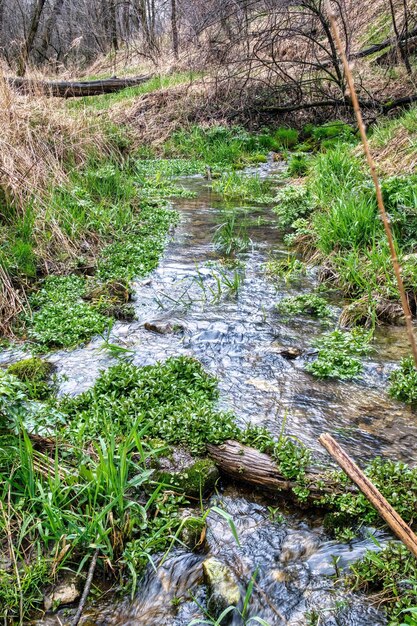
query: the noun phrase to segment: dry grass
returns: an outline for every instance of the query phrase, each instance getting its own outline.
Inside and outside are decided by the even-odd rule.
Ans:
[[[196,81],[189,85],[181,85],[143,95],[129,108],[122,105],[113,109],[111,114],[115,122],[127,123],[138,131],[138,138],[140,142],[151,143],[158,145],[162,144],[172,133],[188,123],[202,121],[207,104],[210,99],[209,86],[203,81]]]
[[[73,161],[81,165],[93,148],[104,152],[106,148],[106,140],[98,125],[93,129],[90,120],[79,115],[71,116],[66,109],[62,101],[39,96],[22,96],[15,94],[0,77],[0,187],[9,202],[12,202],[16,209],[24,208],[27,198],[34,195],[40,200],[44,197],[50,185],[62,182],[66,179],[65,162]]]
[[[103,130],[80,114],[76,117],[69,114],[63,102],[39,96],[21,96],[14,93],[0,77],[0,243],[5,243],[17,222],[22,221],[29,211],[33,216],[33,238],[38,262],[46,273],[54,266],[56,256],[72,257],[77,253],[74,244],[62,230],[56,218],[49,210],[48,201],[53,187],[67,180],[66,168],[74,164],[82,164],[93,149],[103,153],[109,148]],[[11,321],[26,305],[23,286],[18,286],[8,273],[5,252],[3,259],[0,252],[0,334],[11,334]]]
[[[0,335],[13,335],[12,328],[12,323],[16,316],[23,311],[27,307],[27,303],[25,295],[15,288],[8,274],[0,264]]]
[[[413,133],[403,127],[399,127],[386,145],[373,147],[373,155],[381,173],[388,176],[412,174],[416,172],[417,162],[417,132]]]

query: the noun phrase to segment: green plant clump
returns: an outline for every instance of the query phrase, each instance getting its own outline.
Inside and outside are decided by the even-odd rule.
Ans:
[[[358,328],[349,332],[345,332],[341,330],[336,330],[325,334],[318,338],[313,344],[318,350],[317,358],[306,366],[306,370],[319,378],[329,378],[350,379],[356,377],[361,373],[363,368],[361,360],[358,357],[367,355],[371,349],[369,344],[372,334]]]
[[[275,131],[274,136],[275,139],[278,143],[281,149],[288,149],[292,148],[297,145],[299,138],[299,132],[295,129],[284,127],[280,127]]]
[[[97,437],[113,424],[121,434],[128,432],[133,421],[141,428],[145,426],[148,437],[161,439],[170,444],[183,444],[194,453],[204,452],[207,443],[215,444],[236,436],[237,430],[231,414],[218,412],[213,409],[213,403],[218,397],[216,380],[205,373],[202,367],[197,361],[184,357],[169,359],[164,363],[139,368],[127,363],[121,363],[110,368],[99,377],[93,388],[74,398],[67,398],[59,404],[59,409],[68,416],[69,428],[76,441],[85,437]]]
[[[245,222],[237,210],[229,210],[222,213],[224,220],[216,229],[213,236],[213,242],[217,248],[227,255],[235,254],[246,251],[249,247],[251,242]]]
[[[274,279],[279,278],[283,279],[286,281],[290,281],[298,279],[302,276],[305,276],[307,269],[305,263],[295,257],[289,255],[287,258],[279,260],[271,260],[267,262],[265,268],[267,273]]]
[[[313,293],[314,294],[302,294],[295,296],[283,298],[276,306],[278,311],[286,315],[295,315],[299,314],[306,315],[310,315],[317,318],[325,318],[330,316],[331,310],[325,299]]]
[[[375,485],[403,519],[407,522],[411,522],[415,518],[416,504],[415,498],[417,487],[417,470],[404,463],[376,458],[366,466],[364,473]],[[343,493],[336,492],[324,497],[323,503],[331,507],[331,512],[327,517],[326,526],[334,532],[346,526],[357,528],[362,525],[381,525],[381,519],[378,513],[366,497],[360,492],[345,489]],[[336,472],[334,478],[343,489],[349,485],[350,481],[343,472]]]
[[[416,626],[417,622],[417,561],[404,545],[399,542],[391,542],[379,552],[368,550],[363,559],[353,565],[348,579],[353,590],[374,593],[378,599],[378,603],[384,606],[389,617],[389,626]]]
[[[389,394],[396,399],[409,404],[413,404],[417,402],[417,370],[415,366],[413,358],[410,356],[402,359],[400,367],[392,372],[389,378],[390,382]]]
[[[278,218],[280,226],[285,227],[290,227],[297,219],[308,217],[315,208],[314,202],[310,192],[307,188],[301,185],[289,185],[279,191],[275,199],[278,203],[274,210]]]
[[[48,381],[53,368],[51,364],[37,357],[22,360],[10,365],[7,369],[8,373],[15,376],[26,385],[28,396],[32,399],[43,400],[50,394],[51,388]]]
[[[249,175],[235,171],[223,173],[219,179],[213,181],[212,187],[214,191],[224,196],[225,198],[243,200],[263,204],[267,204],[274,201],[270,191],[271,186],[269,182],[261,179],[259,175]]]
[[[287,173],[291,177],[302,177],[306,176],[309,170],[310,159],[307,155],[303,154],[292,154],[289,160]]]
[[[299,441],[287,435],[281,434],[278,440],[274,439],[266,428],[257,426],[248,425],[244,431],[240,432],[239,437],[239,441],[244,444],[255,448],[262,452],[269,454],[276,462],[283,476],[289,480],[295,480],[300,482],[300,486],[303,486],[303,481],[306,469],[311,461],[311,452]]]

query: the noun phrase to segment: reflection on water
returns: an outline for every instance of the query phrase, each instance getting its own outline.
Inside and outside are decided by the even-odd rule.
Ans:
[[[222,406],[234,411],[240,425],[249,421],[265,425],[274,433],[279,433],[285,416],[288,431],[319,452],[316,438],[324,431],[333,432],[359,462],[377,454],[413,462],[417,444],[417,428],[414,417],[407,409],[389,399],[386,393],[387,377],[393,366],[392,358],[404,351],[404,331],[392,330],[380,336],[376,350],[367,361],[363,378],[357,382],[317,381],[303,371],[312,339],[324,329],[322,322],[304,318],[286,319],[275,311],[274,305],[281,297],[315,287],[316,281],[314,271],[293,284],[274,284],[265,276],[264,265],[271,255],[284,257],[288,254],[270,209],[238,206],[250,226],[251,248],[240,256],[245,268],[227,269],[215,262],[220,258],[212,243],[213,232],[219,222],[220,199],[211,193],[202,178],[188,179],[187,184],[198,192],[197,199],[176,201],[183,219],[160,267],[148,279],[135,283],[135,303],[137,322],[116,324],[108,341],[132,350],[132,361],[138,365],[149,364],[172,355],[187,354],[195,356],[219,379]],[[361,600],[347,597],[343,591],[335,591],[333,581],[327,577],[333,570],[333,555],[337,556],[342,569],[373,542],[361,541],[350,547],[332,542],[299,520],[279,525],[269,522],[266,505],[228,496],[225,505],[235,518],[242,538],[242,548],[237,548],[222,520],[209,518],[209,552],[219,555],[235,572],[244,586],[258,567],[258,577],[250,610],[273,624],[308,625],[308,616],[318,614],[320,625],[361,625],[385,623]],[[197,615],[203,615],[197,605],[204,604],[204,586],[200,585],[202,557],[184,553],[172,554],[158,572],[149,571],[133,605],[126,601],[122,605],[102,610],[94,624],[156,624],[185,625]],[[78,393],[91,385],[101,369],[108,367],[114,361],[103,349],[103,339],[99,338],[82,348],[53,353],[49,358],[66,378],[61,385],[62,393]],[[296,360],[286,360],[279,351],[286,346],[295,346],[303,352]],[[174,611],[173,598],[183,595],[191,587],[196,599],[183,601]],[[237,273],[241,284],[237,294],[230,287]],[[0,357],[3,362],[17,357],[4,352]],[[148,331],[144,324],[149,323],[163,332]],[[240,618],[235,615],[233,623],[238,625]]]

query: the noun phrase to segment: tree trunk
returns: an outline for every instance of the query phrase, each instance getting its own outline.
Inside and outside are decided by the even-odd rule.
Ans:
[[[175,59],[178,59],[179,47],[178,25],[177,20],[177,5],[176,0],[171,0],[171,19],[172,35],[172,39],[173,51]]]
[[[6,82],[13,88],[21,93],[28,94],[32,93],[36,94],[40,92],[47,96],[56,97],[75,97],[94,96],[118,91],[128,87],[133,87],[141,84],[152,78],[152,74],[131,78],[115,78],[95,81],[73,82],[62,81],[54,82],[32,80],[23,78],[6,78]]]
[[[46,1],[47,0],[37,0],[32,13],[28,30],[25,38],[21,55],[18,65],[18,76],[23,76],[25,75],[29,59],[38,30],[42,14]]]
[[[397,54],[403,62],[406,68],[408,75],[412,72],[409,60],[406,51],[400,42],[401,38],[397,25],[394,6],[392,0],[389,0],[391,18],[395,35],[396,44],[396,48]]]
[[[53,30],[57,22],[63,8],[64,0],[56,0],[56,1],[47,20],[41,37],[41,41],[38,49],[40,54],[42,58],[46,58],[48,49],[50,44],[51,36]]]
[[[235,441],[227,441],[219,446],[207,445],[208,454],[216,464],[221,472],[236,481],[240,482],[272,492],[289,492],[298,485],[293,481],[286,479],[281,473],[275,462],[267,455]],[[306,484],[310,491],[309,500],[314,502],[329,493],[337,493],[340,489],[340,484],[318,469],[311,466],[306,474],[305,478]],[[353,485],[345,490],[357,491]]]
[[[118,49],[118,44],[117,21],[116,4],[115,0],[109,0],[109,26],[110,28],[109,33],[112,49],[116,52]]]

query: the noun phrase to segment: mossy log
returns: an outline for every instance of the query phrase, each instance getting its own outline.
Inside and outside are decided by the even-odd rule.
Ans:
[[[274,460],[269,456],[253,448],[243,445],[238,442],[229,440],[220,445],[208,445],[207,449],[210,457],[215,463],[221,472],[230,478],[237,481],[272,492],[290,492],[300,484],[287,479],[283,476]],[[304,478],[306,487],[310,490],[309,501],[318,500],[330,493],[341,493],[347,491],[358,492],[354,485],[341,488],[341,485],[329,471],[325,471],[320,468],[310,467]]]
[[[38,94],[40,93],[49,97],[64,97],[62,98],[93,96],[112,93],[116,92],[128,87],[134,87],[146,82],[152,78],[154,74],[149,74],[130,78],[119,78],[115,77],[103,80],[85,81],[45,81],[15,77],[9,77],[5,79],[8,85],[20,93],[25,94]]]

